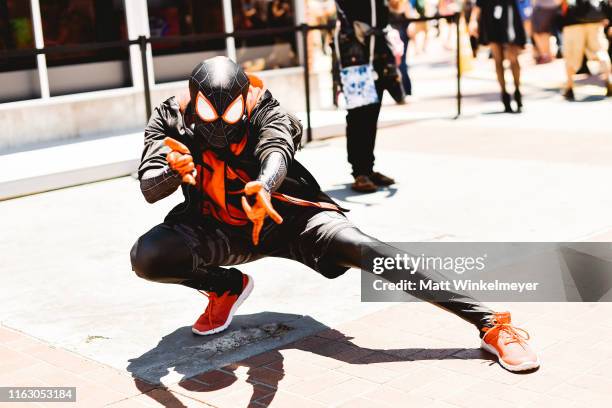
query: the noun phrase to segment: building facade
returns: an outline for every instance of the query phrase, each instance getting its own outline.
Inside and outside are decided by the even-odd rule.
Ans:
[[[0,138],[0,152],[23,148],[30,145],[76,138],[103,136],[135,131],[142,128],[146,117],[143,92],[144,81],[149,81],[154,105],[187,85],[184,80],[196,63],[209,56],[226,55],[235,60],[250,72],[258,72],[282,103],[294,110],[303,110],[303,98],[295,98],[295,93],[303,91],[302,51],[299,34],[290,33],[254,38],[231,38],[199,42],[159,41],[147,46],[148,78],[143,78],[142,56],[138,45],[64,53],[50,53],[33,57],[0,58],[0,120],[4,133]],[[305,0],[0,0],[0,51],[107,42],[135,39],[142,35],[160,38],[194,34],[218,33],[289,26],[306,22],[307,6]],[[317,11],[327,1],[317,0]],[[315,84],[314,106],[318,101]]]

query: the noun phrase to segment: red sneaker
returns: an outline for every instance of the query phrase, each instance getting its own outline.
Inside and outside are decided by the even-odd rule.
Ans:
[[[522,371],[534,369],[540,367],[540,360],[527,342],[531,336],[524,330],[511,325],[511,316],[509,312],[503,312],[501,313],[495,313],[492,320],[493,326],[482,328],[485,333],[482,339],[481,346],[483,349],[497,356],[500,364],[509,371]]]
[[[251,293],[254,285],[253,280],[249,275],[243,274],[243,287],[240,294],[230,294],[229,291],[220,296],[213,292],[205,292],[201,291],[204,295],[208,297],[208,304],[204,312],[192,326],[193,333],[200,335],[209,335],[223,331],[228,327],[232,320],[233,316],[237,309]]]

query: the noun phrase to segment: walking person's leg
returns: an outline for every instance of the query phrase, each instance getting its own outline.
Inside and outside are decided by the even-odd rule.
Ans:
[[[563,54],[566,71],[566,88],[563,94],[566,99],[570,101],[576,100],[575,99],[573,88],[574,86],[574,76],[581,67],[584,55],[586,42],[585,33],[586,33],[584,24],[575,24],[563,28]]]
[[[352,185],[352,189],[359,192],[372,192],[377,190],[377,186],[369,178],[373,168],[374,158],[373,152],[375,141],[378,116],[380,109],[380,103],[378,103],[348,110],[346,117],[346,136],[348,160],[352,167],[352,174],[356,181]]]
[[[375,158],[374,153],[375,143],[377,132],[378,119],[381,107],[381,103],[383,91],[381,80],[375,83],[379,99],[378,103],[348,110],[346,118],[347,125],[346,130],[348,160],[352,167],[352,174],[356,180],[351,187],[354,190],[360,192],[373,192],[377,190],[378,186],[388,186],[395,183],[393,179],[373,170]]]
[[[612,24],[609,24],[605,32],[608,43],[608,56],[611,61],[612,61]]]
[[[536,6],[533,8],[532,21],[533,34],[532,39],[534,44],[533,55],[537,64],[547,63],[550,62],[550,49],[549,44],[545,41],[548,41],[548,35],[546,26],[548,22],[549,12],[547,9]]]
[[[539,64],[547,63],[551,61],[550,50],[550,33],[544,32],[534,32],[534,38],[535,44],[539,54],[539,58],[535,61]]]
[[[608,45],[602,25],[598,23],[586,25],[586,54],[590,59],[599,61],[600,67],[600,75],[604,82],[604,86],[606,87],[606,96],[612,96],[611,62],[607,51]]]
[[[514,93],[514,97],[517,104],[517,112],[521,112],[522,106],[522,96],[520,90],[520,79],[521,71],[519,62],[518,57],[520,53],[521,49],[520,47],[509,43],[506,50],[511,70],[513,77],[515,90]]]
[[[507,93],[506,88],[504,70],[504,54],[503,45],[498,43],[490,43],[490,48],[494,59],[497,78],[500,87],[502,103],[504,104],[504,112],[512,112],[510,104],[510,95]]]
[[[402,77],[402,84],[406,95],[411,95],[412,93],[411,81],[409,76],[407,60],[408,48],[409,43],[408,28],[408,24],[401,26],[399,31],[401,40],[403,44],[403,51],[399,67]]]

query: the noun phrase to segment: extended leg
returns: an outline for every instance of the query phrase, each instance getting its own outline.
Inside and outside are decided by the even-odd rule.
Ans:
[[[362,248],[367,245],[368,252],[373,251],[375,257],[388,257],[403,256],[404,252],[369,236],[357,229],[344,215],[334,211],[304,211],[303,215],[293,220],[281,245],[277,245],[278,250],[271,252],[267,255],[286,257],[303,263],[330,279],[340,276],[350,268],[364,268],[373,274],[373,265],[362,265]],[[431,303],[462,318],[475,326],[481,334],[481,346],[499,357],[500,364],[512,371],[519,371],[539,367],[539,360],[526,342],[527,338],[521,336],[524,332],[512,326],[509,312],[496,313],[471,297],[450,291],[421,290],[408,292],[413,296]],[[414,281],[435,282],[449,280],[436,271],[417,271],[413,274],[405,273],[400,277],[392,271],[377,276],[395,283],[408,278]]]
[[[337,263],[346,267],[361,268],[362,245],[374,245],[375,256],[395,258],[397,254],[403,255],[404,252],[365,234],[355,227],[343,229],[335,235],[329,246],[328,255]],[[423,290],[421,291],[411,291],[410,294],[429,302],[450,312],[475,325],[479,330],[490,323],[490,318],[494,312],[473,298],[450,291],[433,291]],[[407,274],[401,278],[417,281],[440,281],[448,279],[436,271],[416,271],[413,275]],[[394,282],[399,279],[382,273],[381,277]]]

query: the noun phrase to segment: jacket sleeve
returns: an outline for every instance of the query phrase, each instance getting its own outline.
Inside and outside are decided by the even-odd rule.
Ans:
[[[254,153],[261,165],[271,152],[278,152],[283,155],[286,164],[289,165],[293,159],[295,153],[299,148],[301,144],[302,132],[302,125],[296,117],[285,110],[281,107],[276,99],[272,97],[269,91],[266,91],[262,98],[253,110],[250,123],[254,131],[258,138],[255,148]]]
[[[171,150],[162,142],[166,136],[173,136],[180,117],[178,105],[174,97],[165,101],[155,109],[145,129],[144,136],[144,147],[138,171],[141,191],[148,202],[153,203],[173,193],[181,184],[181,176],[169,167],[166,160],[166,156]]]

